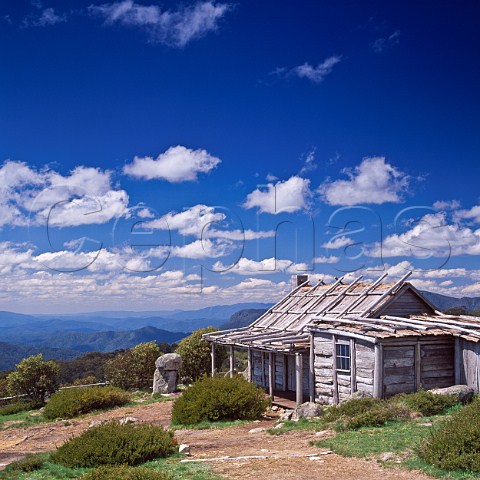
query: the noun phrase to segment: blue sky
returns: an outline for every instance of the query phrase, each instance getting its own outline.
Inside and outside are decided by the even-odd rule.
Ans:
[[[411,269],[416,286],[448,295],[480,295],[480,200],[478,191],[480,142],[480,55],[479,2],[285,2],[157,2],[153,0],[95,1],[4,0],[0,5],[1,74],[0,79],[0,309],[27,312],[57,312],[111,309],[191,308],[243,301],[274,301],[290,288],[292,274],[310,273],[313,281],[344,275],[372,279],[387,270],[393,280]]]

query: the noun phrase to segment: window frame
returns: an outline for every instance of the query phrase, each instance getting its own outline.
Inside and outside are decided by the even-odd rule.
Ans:
[[[335,343],[336,355],[336,371],[347,374],[351,373],[351,349],[350,342],[338,341]]]

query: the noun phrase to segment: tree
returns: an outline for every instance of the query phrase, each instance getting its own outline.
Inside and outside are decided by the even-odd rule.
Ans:
[[[152,385],[155,368],[155,361],[162,353],[157,343],[153,341],[139,344],[133,348],[120,353],[106,363],[105,368],[105,377],[112,385],[117,386],[125,390],[146,388]]]
[[[211,344],[201,338],[203,334],[213,332],[219,330],[213,327],[208,327],[194,332],[188,337],[180,341],[176,351],[182,358],[182,366],[180,372],[180,377],[185,378],[191,381],[194,381],[206,374],[211,373]],[[215,363],[220,366],[224,363],[227,357],[227,353],[225,347],[215,347]]]
[[[23,359],[16,367],[16,371],[10,373],[7,377],[8,390],[13,395],[27,395],[30,400],[37,403],[44,403],[47,395],[50,395],[56,391],[58,387],[58,376],[59,368],[56,362],[52,361],[45,361],[42,354]]]

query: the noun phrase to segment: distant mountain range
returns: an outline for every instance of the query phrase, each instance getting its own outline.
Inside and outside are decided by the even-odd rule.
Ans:
[[[124,311],[109,311],[62,315],[26,315],[2,311],[0,315],[0,337],[1,341],[0,370],[12,369],[23,357],[42,352],[46,357],[59,360],[75,358],[86,352],[94,351],[107,352],[129,348],[143,342],[152,341],[171,343],[177,342],[196,329],[208,326],[219,327],[229,321],[232,316],[240,310],[270,307],[270,305],[259,303],[240,303],[240,304],[211,307],[192,311],[183,311],[179,310],[138,312]]]
[[[464,308],[467,312],[480,311],[480,297],[467,297],[457,298],[443,295],[425,291],[421,291],[439,310],[443,311],[447,310],[451,308]]]
[[[60,360],[71,359],[92,351],[107,352],[134,347],[138,343],[153,341],[170,343],[177,342],[194,330],[208,326],[212,326],[224,329],[239,328],[249,325],[265,312],[272,305],[260,303],[238,303],[240,304],[215,306],[191,311],[169,310],[137,312],[131,311],[104,311],[73,314],[51,315],[26,315],[9,312],[0,311],[0,370],[11,369],[24,357],[41,352],[45,357]],[[441,310],[445,311],[453,307],[464,308],[467,312],[480,310],[480,297],[471,297],[456,298],[423,291],[424,295]]]

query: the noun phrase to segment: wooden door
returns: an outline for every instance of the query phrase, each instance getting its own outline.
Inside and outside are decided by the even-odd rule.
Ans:
[[[383,351],[383,389],[384,397],[389,397],[399,393],[411,393],[415,392],[415,346],[384,346]]]
[[[424,344],[420,346],[421,358],[421,386],[426,390],[434,388],[442,388],[451,386],[455,384],[454,359],[454,344],[453,339],[444,343],[434,344]]]

